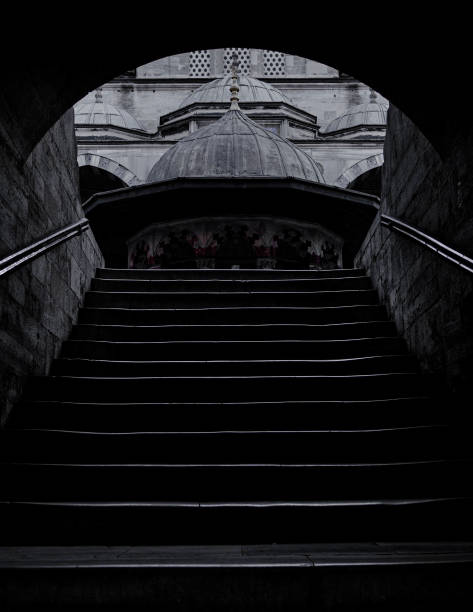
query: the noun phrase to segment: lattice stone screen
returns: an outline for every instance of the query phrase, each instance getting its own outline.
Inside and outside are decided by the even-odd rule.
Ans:
[[[264,74],[266,76],[284,76],[286,71],[285,68],[285,55],[284,53],[267,50],[263,50]]]
[[[189,76],[194,77],[205,77],[210,76],[210,50],[198,50],[190,53],[189,72]]]
[[[239,73],[242,75],[249,75],[251,66],[250,61],[250,48],[224,48],[224,73],[228,75],[231,71],[232,57],[234,51],[236,51],[238,55],[239,63]]]
[[[267,77],[278,77],[285,76],[286,72],[285,57],[285,53],[269,50],[263,50],[263,66],[258,66],[257,72]],[[223,48],[223,70],[224,74],[231,74],[232,55],[236,51],[238,55],[239,65],[239,74],[242,75],[250,76],[252,71],[251,61],[250,48]],[[211,50],[198,50],[190,53],[189,72],[189,76],[194,77],[211,77]]]

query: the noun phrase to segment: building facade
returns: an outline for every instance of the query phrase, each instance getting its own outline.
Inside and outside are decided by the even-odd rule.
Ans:
[[[75,106],[76,133],[83,201],[96,192],[149,182],[150,170],[168,150],[182,138],[220,118],[228,107],[231,59],[234,53],[239,55],[240,108],[256,123],[291,141],[313,158],[319,166],[326,184],[380,193],[380,168],[383,162],[383,148],[386,126],[387,100],[362,83],[330,67],[314,61],[270,50],[225,48],[190,52],[160,59],[130,71],[105,84],[97,91],[92,91]]]

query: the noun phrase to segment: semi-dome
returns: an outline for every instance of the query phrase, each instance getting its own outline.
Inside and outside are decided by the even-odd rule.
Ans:
[[[271,85],[254,78],[241,75],[238,79],[240,102],[284,102],[291,105],[292,101],[283,93]],[[181,103],[179,108],[183,108],[194,103],[217,103],[228,102],[228,94],[229,88],[232,83],[232,75],[216,79],[203,85],[187,96]]]
[[[332,120],[321,132],[325,134],[359,127],[376,126],[384,126],[387,122],[388,103],[375,102],[371,102],[355,106],[342,115]]]
[[[125,110],[103,102],[101,94],[97,91],[94,103],[80,103],[74,107],[75,123],[77,125],[116,126],[136,130],[144,130],[133,116]]]
[[[286,139],[258,125],[238,109],[228,111],[217,121],[194,132],[181,140],[167,151],[153,167],[148,176],[148,182],[159,181],[181,177],[202,177],[235,178],[274,177],[281,178],[290,177],[324,183],[321,167],[312,157]]]

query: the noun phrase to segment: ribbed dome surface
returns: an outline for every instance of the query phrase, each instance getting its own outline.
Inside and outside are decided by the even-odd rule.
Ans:
[[[272,132],[263,128],[251,120],[239,110],[229,110],[217,121],[200,129],[181,140],[165,153],[150,171],[147,181],[151,182],[181,177],[291,177],[320,182],[325,182],[318,163],[295,145]]]
[[[239,96],[240,102],[284,102],[292,105],[292,101],[283,93],[269,84],[254,78],[243,76],[238,78],[240,91]],[[182,102],[178,108],[182,108],[194,103],[228,102],[229,98],[229,88],[232,83],[232,78],[229,74],[228,76],[214,80],[203,85],[187,96]]]
[[[387,119],[388,103],[383,103],[372,102],[360,105],[352,108],[346,113],[332,120],[321,132],[325,133],[329,133],[361,126],[371,126],[386,125]]]
[[[75,121],[75,125],[111,125],[130,129],[139,130],[143,129],[135,118],[126,111],[101,101],[96,101],[91,103],[79,104],[74,107]]]

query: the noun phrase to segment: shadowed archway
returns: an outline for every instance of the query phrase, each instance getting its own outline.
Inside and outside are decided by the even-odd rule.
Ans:
[[[127,186],[123,181],[108,171],[92,166],[84,165],[79,168],[80,186],[80,196],[82,202],[85,202],[94,194],[122,188]]]
[[[381,197],[382,189],[382,165],[369,170],[363,174],[362,174],[348,185],[348,189],[372,194]]]
[[[112,159],[96,154],[85,153],[87,154],[80,154],[77,159],[80,170],[81,194],[81,199],[83,202],[94,193],[114,189],[136,185],[141,183],[140,179],[130,170]],[[101,182],[105,185],[104,189],[96,189],[91,192],[89,187],[84,185],[85,178],[94,188],[100,186],[101,181],[96,178],[100,176],[109,176]],[[87,198],[83,197],[86,191],[88,193]],[[84,168],[88,168],[87,173]]]
[[[361,182],[359,181],[358,187],[353,184],[363,175],[369,172],[375,172],[380,169],[384,162],[384,158],[383,153],[380,153],[361,160],[348,168],[340,175],[335,184],[338,187],[354,189],[360,191],[364,190],[360,188]],[[367,191],[370,193],[374,193],[373,191]],[[378,192],[374,195],[380,195]],[[370,175],[374,178],[374,174]]]

